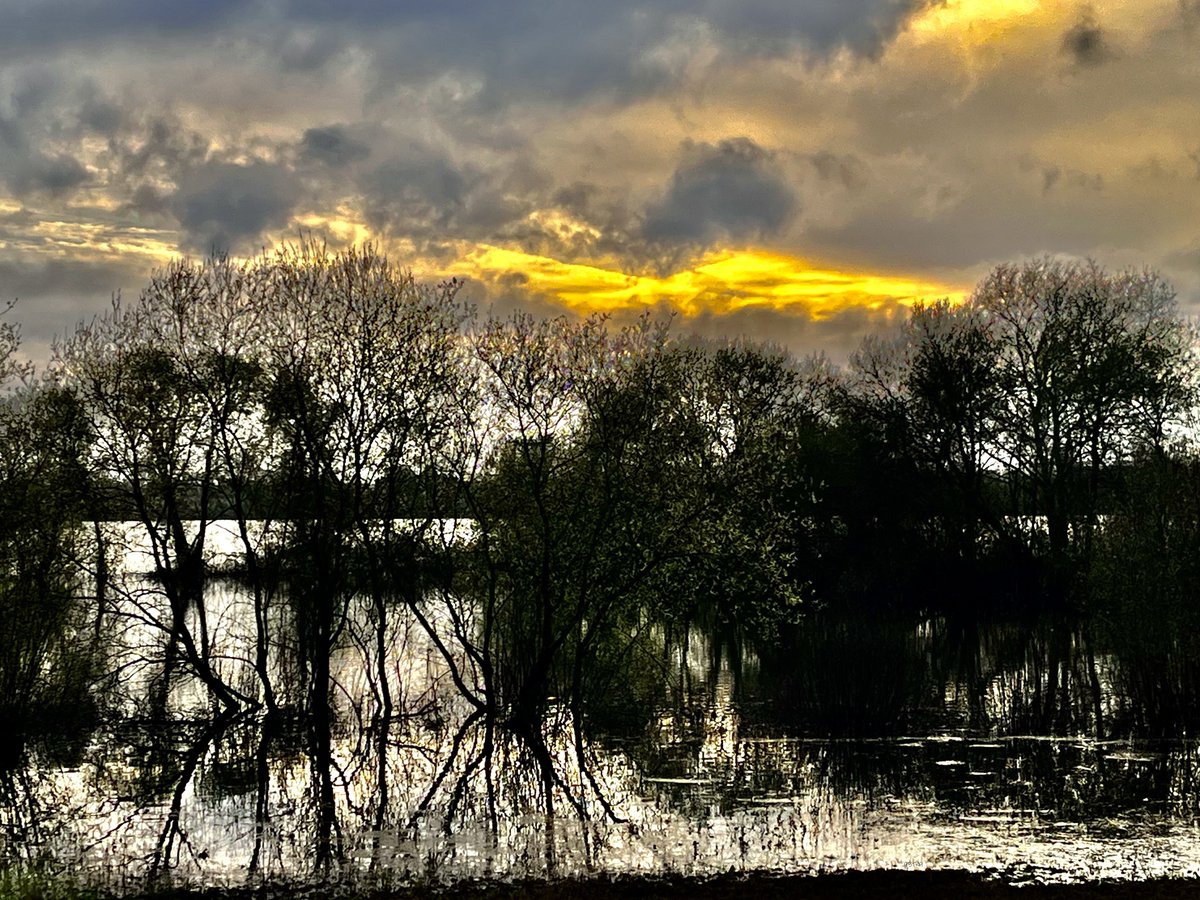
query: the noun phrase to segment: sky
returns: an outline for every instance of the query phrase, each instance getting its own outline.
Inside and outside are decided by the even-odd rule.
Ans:
[[[841,359],[866,335],[893,326],[916,298],[963,297],[992,266],[1046,254],[1095,260],[1111,268],[1151,266],[1173,283],[1185,313],[1200,314],[1200,0],[1117,0],[1085,4],[1047,0],[343,0],[0,0],[0,302],[15,298],[28,356],[43,357],[52,339],[106,309],[114,292],[135,297],[152,271],[177,256],[252,255],[307,234],[338,247],[369,240],[422,279],[462,278],[465,295],[485,308],[571,314],[675,313],[678,329],[716,337],[743,335]]]

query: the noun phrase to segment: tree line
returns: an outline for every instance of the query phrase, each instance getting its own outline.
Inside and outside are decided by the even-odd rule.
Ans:
[[[480,318],[452,282],[423,285],[368,246],[335,254],[305,244],[245,263],[223,258],[176,262],[154,275],[141,295],[69,334],[37,377],[17,364],[17,328],[7,318],[0,329],[0,372],[8,388],[0,415],[0,719],[17,734],[96,709],[95,685],[116,676],[104,648],[131,619],[154,634],[152,707],[164,712],[180,678],[202,685],[214,710],[301,714],[321,805],[318,858],[335,852],[331,736],[337,715],[330,664],[338,648],[355,641],[372,665],[370,725],[381,755],[413,703],[399,696],[391,647],[399,618],[414,623],[435,650],[465,711],[453,746],[471,771],[506,733],[529,745],[547,785],[584,804],[553,763],[542,726],[550,710],[570,723],[581,758],[586,719],[630,707],[639,657],[654,653],[645,637],[702,623],[770,643],[815,610],[920,612],[970,618],[1005,611],[1104,609],[1129,617],[1187,608],[1200,577],[1200,469],[1195,452],[1196,334],[1159,276],[1046,259],[996,268],[963,303],[919,303],[894,335],[868,338],[844,368],[748,341],[700,342],[647,317],[619,328],[601,319]],[[237,677],[215,647],[205,585],[214,577],[236,577],[252,597],[254,640]],[[148,537],[154,585],[129,587],[103,523],[111,519],[135,520]],[[215,522],[231,522],[241,547],[236,572],[209,572],[203,550]],[[447,791],[448,762],[429,789]],[[466,750],[471,728],[485,737]]]

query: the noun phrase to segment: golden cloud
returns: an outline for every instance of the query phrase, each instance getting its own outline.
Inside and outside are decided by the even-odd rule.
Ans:
[[[967,291],[961,286],[883,274],[842,272],[818,267],[796,257],[758,249],[726,250],[707,253],[686,269],[662,277],[630,274],[597,266],[568,262],[489,245],[479,245],[454,263],[448,274],[473,278],[493,287],[517,282],[523,290],[549,297],[577,313],[614,312],[666,304],[687,316],[708,313],[725,314],[754,306],[804,314],[818,320],[851,308],[875,309],[896,304],[909,305],[918,300],[947,297],[958,302]]]

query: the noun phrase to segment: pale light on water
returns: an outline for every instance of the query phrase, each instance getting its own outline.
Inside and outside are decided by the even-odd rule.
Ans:
[[[518,741],[471,723],[472,707],[454,690],[445,660],[410,614],[397,607],[386,633],[386,679],[396,709],[384,746],[372,712],[381,686],[370,605],[353,601],[331,672],[336,723],[332,748],[336,835],[346,872],[404,873],[440,879],[633,872],[702,874],[754,869],[800,872],[858,869],[963,868],[1047,881],[1199,874],[1200,746],[1180,734],[1150,743],[1103,732],[1129,705],[1117,690],[1120,661],[1095,652],[1083,634],[1056,626],[1030,631],[998,626],[955,638],[969,665],[949,669],[937,661],[951,637],[937,619],[878,630],[876,658],[821,660],[803,645],[783,661],[740,650],[734,664],[721,639],[692,630],[675,642],[658,633],[668,665],[655,708],[639,727],[589,725],[582,767],[567,712],[551,705],[544,729],[557,774],[583,803],[577,811],[558,787],[553,819],[546,815],[537,765]],[[110,664],[118,673],[110,716],[69,762],[39,749],[17,770],[4,773],[0,854],[10,859],[44,857],[91,880],[115,886],[157,869],[204,885],[241,883],[250,876],[306,877],[312,873],[315,776],[301,717],[266,726],[261,715],[213,717],[212,699],[194,678],[171,682],[163,717],[147,712],[163,660],[165,610],[155,581],[143,574],[154,558],[129,525],[104,526],[124,550],[122,591],[112,602]],[[221,679],[233,685],[253,682],[256,622],[249,588],[232,578],[210,578],[204,595],[210,653]],[[226,523],[211,524],[209,558],[217,570],[235,568],[242,537]],[[272,645],[269,677],[284,684],[296,649],[282,639]],[[852,738],[835,738],[837,719],[864,711],[875,717]],[[468,540],[469,527],[438,524],[446,539]],[[855,672],[862,667],[902,678],[902,687]],[[271,615],[291,615],[281,596]],[[269,530],[258,526],[251,540],[269,540]],[[621,822],[605,816],[601,795]]]

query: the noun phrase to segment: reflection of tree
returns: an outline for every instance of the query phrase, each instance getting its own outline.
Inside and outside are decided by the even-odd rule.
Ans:
[[[198,768],[205,755],[232,722],[233,715],[225,711],[200,730],[197,736],[185,744],[182,753],[171,761],[178,767],[172,774],[169,800],[160,831],[146,870],[151,880],[179,864],[179,856],[186,850],[192,860],[197,862],[207,856],[207,849],[195,847],[181,819],[184,798],[196,777]]]
[[[763,673],[775,684],[773,704],[781,718],[812,734],[870,737],[896,733],[914,725],[931,706],[937,706],[941,699],[928,664],[928,640],[911,620],[870,620],[838,615],[817,615],[799,624],[779,647],[763,653]]]
[[[386,750],[394,711],[393,676],[388,662],[391,607],[416,603],[424,539],[438,509],[433,464],[445,435],[443,407],[454,402],[454,335],[463,314],[454,301],[455,285],[427,291],[369,251],[328,258],[303,246],[294,256],[281,256],[270,265],[274,327],[269,335],[266,359],[271,382],[266,401],[266,422],[277,443],[273,464],[277,490],[288,499],[281,549],[296,626],[318,806],[317,863],[324,866],[342,851],[334,843],[335,811],[331,735],[334,725],[332,656],[346,635],[353,597],[366,597],[373,627],[372,723],[377,749],[377,818],[382,823],[387,809]]]

